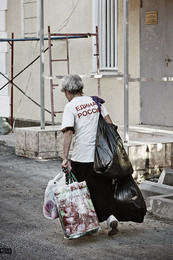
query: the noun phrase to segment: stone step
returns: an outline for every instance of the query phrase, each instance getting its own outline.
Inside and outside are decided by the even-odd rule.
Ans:
[[[147,210],[157,216],[163,218],[170,220],[173,220],[173,193],[171,193],[169,194],[156,196],[152,196],[147,198],[146,201]]]
[[[129,152],[129,156],[133,166],[134,170],[134,177],[139,181],[143,180],[143,176],[148,177],[146,176],[160,175],[163,168],[173,168],[173,133],[172,128],[166,128],[146,126],[130,126],[130,140],[128,144],[124,144]],[[16,154],[28,157],[32,157],[49,158],[53,157],[62,156],[62,145],[63,135],[60,130],[60,126],[46,126],[44,131],[39,128],[41,127],[15,128],[15,142]],[[1,136],[9,142],[11,134],[5,136]],[[120,132],[124,128],[119,127],[118,131]],[[124,134],[121,132],[121,136]]]
[[[173,186],[173,169],[163,169],[163,170],[158,180],[158,183],[166,184],[167,185]]]
[[[139,187],[143,195],[144,199],[146,199],[148,197],[161,195],[173,193],[173,186],[163,184],[149,181],[144,180],[146,181],[141,182],[139,185]]]
[[[171,169],[163,169],[163,170],[158,180],[158,182],[144,181],[139,185],[139,187],[141,191],[146,202],[147,210],[157,216],[165,218],[171,220],[173,220],[173,170]]]
[[[162,142],[160,143],[171,141],[173,141],[173,127],[164,127],[156,126],[158,127],[143,125],[137,125],[135,126],[129,126],[128,135],[129,133],[129,141],[135,142],[136,140],[137,142],[142,141],[155,143]],[[118,126],[118,131],[123,140],[124,137],[124,127],[122,126]]]

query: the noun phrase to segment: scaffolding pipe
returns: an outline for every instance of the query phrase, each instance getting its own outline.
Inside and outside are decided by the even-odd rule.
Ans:
[[[129,86],[128,75],[129,73],[128,68],[129,70],[128,61],[128,54],[129,56],[128,49],[129,44],[128,33],[128,0],[124,0],[124,142],[127,143],[128,143],[129,139],[129,102]]]
[[[13,75],[14,59],[14,42],[11,42],[11,127],[13,127]],[[14,33],[12,33],[12,40],[14,37]]]
[[[66,36],[66,41],[67,55],[67,59],[66,57],[67,61],[67,70],[68,74],[70,74],[69,61],[69,49],[68,36]]]
[[[48,31],[49,47],[49,58],[50,62],[49,65],[49,69],[50,77],[54,76],[53,75],[52,68],[52,58],[51,45],[51,41],[50,26],[48,26]],[[52,125],[54,125],[54,106],[53,91],[53,79],[50,79],[50,88],[51,104],[52,120]]]
[[[41,113],[41,129],[45,129],[45,120],[44,103],[44,0],[40,0],[40,95]]]
[[[99,46],[98,39],[99,41],[98,34],[98,26],[96,26],[96,49],[97,63],[97,75],[101,74],[100,73],[100,69],[99,56]],[[100,80],[99,76],[97,80],[98,92],[98,96],[101,97],[100,81]]]
[[[40,41],[40,38],[15,38],[17,39],[10,38],[12,39],[8,38],[9,39],[4,38],[0,38],[0,42],[7,42],[22,41]],[[69,39],[87,38],[89,36],[93,36],[96,34],[92,34],[88,33],[89,34],[81,34],[81,37],[80,34],[74,35],[72,36],[68,36]],[[51,40],[62,40],[66,39],[66,36],[59,36],[55,37],[51,37]],[[44,40],[48,40],[48,37],[44,37]]]

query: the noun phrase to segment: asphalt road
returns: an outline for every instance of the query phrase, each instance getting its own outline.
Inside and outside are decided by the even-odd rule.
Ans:
[[[0,259],[22,259],[29,260],[42,259],[50,260],[63,259],[67,260],[78,259],[99,259],[131,260],[135,259],[150,260],[154,259],[159,260],[173,260],[173,223],[164,219],[160,219],[148,214],[145,218],[144,223],[139,224],[131,222],[120,222],[118,232],[115,236],[111,237],[107,235],[106,223],[101,223],[101,230],[97,233],[91,236],[87,236],[72,240],[68,240],[64,238],[59,219],[53,220],[49,220],[44,217],[42,213],[43,199],[45,189],[49,179],[53,178],[61,169],[61,160],[38,160],[20,157],[15,154],[14,147],[8,146],[2,141],[0,141],[0,207],[1,211],[0,218]]]

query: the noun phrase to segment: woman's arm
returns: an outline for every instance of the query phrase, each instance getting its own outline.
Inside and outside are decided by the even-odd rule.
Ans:
[[[62,159],[63,157],[62,167],[63,169],[67,169],[69,172],[71,169],[71,165],[69,161],[68,162],[68,157],[71,144],[72,140],[73,132],[72,130],[68,130],[64,132],[63,148],[63,154]]]
[[[113,124],[113,123],[109,115],[109,114],[105,116],[105,119],[107,123],[112,124]]]

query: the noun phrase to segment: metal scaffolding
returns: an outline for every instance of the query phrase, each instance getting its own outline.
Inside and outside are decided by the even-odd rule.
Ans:
[[[57,62],[66,62],[67,64],[67,74],[71,73],[70,72],[69,53],[69,39],[72,37],[83,38],[87,38],[92,36],[96,37],[96,52],[95,56],[97,57],[97,75],[99,75],[99,66],[100,68],[99,59],[99,52],[98,33],[98,27],[96,27],[96,33],[51,33],[50,26],[48,26],[48,31],[49,51],[49,63],[50,81],[50,85],[51,101],[52,121],[52,125],[54,125],[54,115],[57,113],[63,112],[61,111],[55,111],[54,106],[54,102],[53,91],[55,86],[58,86],[58,84],[54,84],[53,81],[53,68],[52,63]],[[64,38],[66,41],[66,58],[62,59],[53,59],[52,56],[52,46],[51,41],[53,38],[54,37],[64,37]],[[101,95],[100,90],[100,79],[99,76],[97,79],[98,93],[99,97]]]
[[[56,34],[52,33],[49,37],[42,37],[42,38],[41,42],[39,38],[14,38],[14,33],[12,33],[12,38],[0,38],[0,42],[8,42],[10,46],[11,50],[11,79],[5,78],[9,81],[3,85],[0,89],[1,90],[9,84],[11,84],[11,126],[13,126],[13,98],[14,100],[13,91],[13,86],[14,86],[22,93],[33,102],[41,108],[41,128],[44,129],[45,127],[44,111],[51,113],[52,118],[52,123],[54,126],[54,118],[59,111],[57,112],[54,111],[53,96],[53,88],[55,85],[52,78],[49,80],[52,82],[51,89],[51,108],[52,108],[51,112],[49,110],[45,109],[44,102],[44,67],[43,60],[44,60],[43,56],[46,51],[49,50],[49,60],[51,56],[51,48],[52,46],[51,41],[54,40],[66,40],[67,47],[68,49],[68,40],[73,39],[78,39],[87,38],[92,36],[96,36],[96,42],[97,42],[96,46],[97,66],[97,75],[99,72],[99,61],[98,40],[98,30],[96,27],[96,33],[86,33],[76,34],[72,33],[66,34]],[[40,58],[40,105],[20,89],[13,81],[16,78],[24,71],[35,62],[39,59]],[[24,41],[40,41],[40,48],[40,55],[38,56],[24,68],[18,73],[14,76],[14,42],[22,42]],[[67,57],[64,61],[68,62],[67,63],[67,73],[69,74],[70,70],[69,65],[69,56],[67,53]],[[49,47],[45,49],[44,48],[44,40],[48,40],[49,42]],[[100,95],[100,79],[97,79],[98,89],[98,95]],[[52,60],[49,65],[50,65],[50,70],[51,70],[52,64],[51,63],[55,61],[63,61],[61,60]],[[52,75],[51,71],[50,72],[50,76]]]

